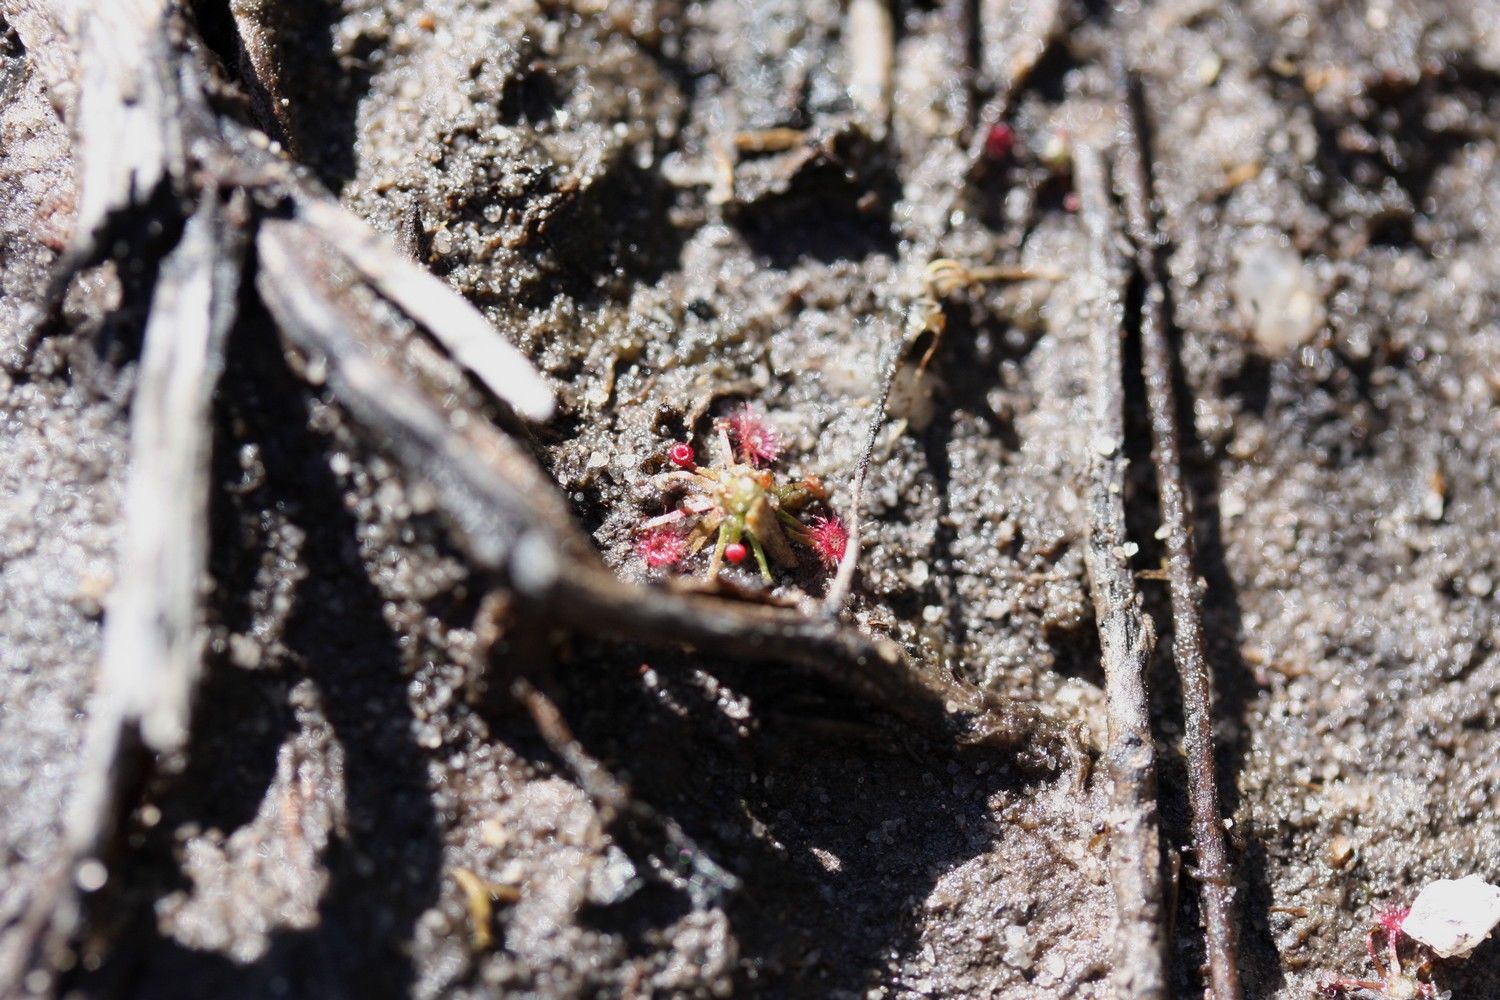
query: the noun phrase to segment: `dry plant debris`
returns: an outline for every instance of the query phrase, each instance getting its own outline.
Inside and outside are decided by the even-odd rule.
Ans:
[[[1124,498],[1125,462],[1123,346],[1125,267],[1104,161],[1100,151],[1086,144],[1078,149],[1075,167],[1083,219],[1090,243],[1089,297],[1086,317],[1090,350],[1089,401],[1091,451],[1086,498],[1089,522],[1087,560],[1104,667],[1109,719],[1104,765],[1110,781],[1109,862],[1118,922],[1112,976],[1120,996],[1166,997],[1164,913],[1156,791],[1156,758],[1146,695],[1146,668],[1155,645],[1155,633],[1141,609],[1141,597],[1130,570]]]
[[[1178,425],[1179,413],[1164,291],[1156,257],[1160,242],[1151,214],[1151,186],[1134,85],[1120,60],[1114,68],[1120,124],[1120,140],[1115,179],[1122,196],[1126,225],[1135,249],[1137,269],[1146,285],[1139,320],[1142,361],[1153,444],[1152,455],[1166,549],[1166,570],[1172,610],[1173,656],[1178,672],[1188,732],[1185,745],[1188,760],[1195,863],[1193,877],[1201,886],[1211,995],[1217,1000],[1237,1000],[1242,995],[1239,968],[1239,932],[1233,907],[1234,880],[1226,846],[1218,785],[1212,680],[1205,650],[1202,582],[1199,576]]]

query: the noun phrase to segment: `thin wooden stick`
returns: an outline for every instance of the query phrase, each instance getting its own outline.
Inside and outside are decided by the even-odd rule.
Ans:
[[[551,389],[523,353],[504,337],[467,301],[443,281],[418,264],[392,250],[388,241],[351,213],[319,193],[299,197],[298,217],[308,223],[384,296],[404,310],[438,341],[452,358],[475,375],[524,417],[540,422],[550,419],[555,408]]]
[[[644,838],[649,861],[662,880],[689,894],[696,906],[709,906],[740,887],[740,879],[720,866],[681,829],[680,825],[633,796],[605,765],[591,755],[573,734],[551,693],[523,676],[512,682],[512,695],[525,706],[544,741],[574,777],[580,787],[591,800],[605,825],[620,817],[645,830],[631,832],[655,831],[657,837]],[[658,837],[668,849],[664,853],[656,843]]]
[[[1237,962],[1238,938],[1233,901],[1233,875],[1226,848],[1216,778],[1211,680],[1205,653],[1202,604],[1177,424],[1177,401],[1172,379],[1173,361],[1167,334],[1163,288],[1156,252],[1159,242],[1149,202],[1150,182],[1130,78],[1117,66],[1121,125],[1117,180],[1145,291],[1141,314],[1141,335],[1144,377],[1154,445],[1153,456],[1166,543],[1167,569],[1173,621],[1173,651],[1182,689],[1190,803],[1197,878],[1202,887],[1202,908],[1212,1000],[1238,1000],[1242,995]]]
[[[131,415],[131,464],[124,505],[125,531],[116,589],[110,596],[103,632],[100,686],[105,708],[93,713],[93,722],[103,721],[113,709],[139,721],[145,743],[158,753],[177,750],[188,737],[189,702],[199,673],[203,638],[200,599],[208,555],[209,477],[213,427],[211,401],[223,369],[227,337],[237,308],[244,200],[236,198],[239,220],[229,221],[215,191],[207,191],[179,246],[167,257],[153,295]]]
[[[1075,183],[1081,197],[1081,216],[1090,241],[1087,280],[1092,291],[1086,315],[1091,356],[1089,383],[1090,436],[1087,492],[1088,540],[1085,554],[1098,627],[1106,682],[1108,733],[1104,758],[1110,783],[1110,872],[1116,900],[1117,928],[1113,977],[1118,997],[1163,1000],[1166,995],[1161,865],[1155,782],[1155,757],[1145,690],[1145,674],[1155,642],[1152,630],[1143,613],[1126,552],[1124,427],[1123,336],[1125,270],[1102,158],[1094,147],[1082,144],[1075,152]]]
[[[878,368],[880,388],[866,430],[866,438],[861,450],[846,509],[847,542],[835,574],[828,588],[822,607],[824,614],[836,618],[842,611],[850,593],[862,550],[863,530],[864,490],[873,456],[885,418],[891,392],[908,343],[906,336],[892,336],[888,340]]]

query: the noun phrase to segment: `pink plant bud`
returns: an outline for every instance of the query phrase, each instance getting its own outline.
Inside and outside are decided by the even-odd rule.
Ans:
[[[683,469],[691,469],[695,467],[696,463],[694,452],[691,444],[680,442],[671,446],[668,452],[669,461],[674,465]]]
[[[1000,161],[1006,159],[1013,150],[1015,142],[1015,134],[1012,128],[1008,124],[1001,122],[991,126],[986,135],[984,145],[984,152],[986,157],[994,161]]]
[[[814,517],[808,529],[809,544],[819,558],[831,568],[837,565],[845,553],[848,537],[846,528],[836,517],[830,518]]]
[[[637,552],[647,565],[653,568],[659,568],[677,565],[688,553],[688,541],[683,535],[669,527],[662,526],[649,529],[637,540]]]
[[[743,544],[737,542],[726,545],[723,553],[725,560],[732,564],[737,565],[744,561],[748,553],[747,547]]]
[[[776,434],[762,414],[747,404],[733,411],[726,419],[727,426],[737,446],[741,460],[747,464],[757,466],[774,462],[780,454],[780,443]]]

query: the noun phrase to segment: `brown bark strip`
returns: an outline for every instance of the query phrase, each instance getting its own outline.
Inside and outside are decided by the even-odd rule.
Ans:
[[[1089,391],[1090,435],[1086,506],[1089,518],[1086,560],[1100,638],[1108,707],[1108,731],[1104,759],[1109,780],[1110,873],[1115,895],[1117,922],[1113,979],[1117,997],[1157,1000],[1165,997],[1163,906],[1153,744],[1145,690],[1145,673],[1154,645],[1154,635],[1142,611],[1126,551],[1124,427],[1123,336],[1125,270],[1102,158],[1096,148],[1082,145],[1075,152],[1075,184],[1081,196],[1081,216],[1090,241],[1088,282],[1093,292],[1085,314],[1091,352]]]
[[[1140,319],[1144,377],[1154,446],[1153,455],[1161,514],[1166,534],[1166,561],[1173,621],[1173,653],[1182,689],[1193,839],[1197,877],[1202,886],[1202,908],[1212,1000],[1239,1000],[1242,994],[1238,973],[1238,939],[1233,902],[1233,875],[1227,854],[1216,782],[1211,679],[1204,652],[1202,592],[1196,567],[1190,514],[1182,470],[1182,454],[1176,422],[1177,402],[1172,380],[1173,362],[1167,335],[1163,288],[1156,253],[1159,243],[1149,202],[1150,181],[1136,116],[1140,111],[1129,99],[1130,83],[1120,74],[1122,109],[1117,181],[1145,290]]]

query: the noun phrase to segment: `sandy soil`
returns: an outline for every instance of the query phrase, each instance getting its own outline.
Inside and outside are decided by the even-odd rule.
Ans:
[[[1166,2],[1145,9],[980,0],[978,54],[956,50],[949,4],[898,4],[890,135],[871,137],[845,87],[854,54],[837,0],[580,3],[316,0],[269,22],[283,58],[286,144],[358,213],[393,234],[415,213],[425,261],[483,308],[550,376],[564,404],[535,447],[612,567],[644,581],[632,529],[663,508],[644,486],[675,439],[706,445],[711,416],[747,400],[764,409],[785,445],[779,468],[846,490],[877,387],[876,355],[904,323],[916,253],[1060,272],[958,296],[930,370],[903,376],[872,478],[873,523],[854,616],[928,662],[1101,731],[1100,655],[1082,560],[1087,344],[1077,310],[1086,244],[1057,158],[1097,129],[1113,51],[1130,51],[1144,81],[1186,409],[1248,997],[1304,998],[1322,978],[1365,973],[1363,934],[1379,907],[1408,901],[1433,877],[1500,876],[1500,596],[1500,15],[1469,3]],[[1112,920],[1100,780],[940,746],[785,669],[510,625],[490,652],[473,625],[486,586],[351,418],[290,370],[264,313],[240,322],[216,410],[210,662],[189,748],[140,790],[74,968],[37,989],[141,997],[540,996],[1107,997]],[[58,837],[95,667],[113,565],[137,317],[110,315],[121,278],[112,265],[89,274],[70,297],[70,324],[0,389],[0,928],[14,922]],[[13,353],[19,316],[66,240],[75,195],[69,140],[13,34],[0,50],[0,354]],[[662,847],[609,825],[517,708],[482,692],[509,670],[550,672],[579,740],[743,883],[730,893],[655,872]],[[1177,902],[1171,962],[1180,996],[1202,990],[1174,670],[1163,657],[1153,675],[1164,831]],[[976,101],[1048,31],[1057,28],[1007,113],[1017,145],[961,191],[962,134]],[[1160,561],[1140,386],[1132,383],[1134,488],[1127,498],[1141,571]],[[1456,999],[1500,996],[1500,944],[1436,970]],[[742,154],[728,191],[719,149],[738,131],[806,129],[820,148]],[[476,939],[458,870],[514,889],[495,910],[490,947]],[[215,4],[199,4],[205,38],[230,53],[234,28]],[[810,565],[779,580],[785,594],[820,593],[825,577]],[[1167,632],[1163,584],[1145,581],[1148,609]]]

